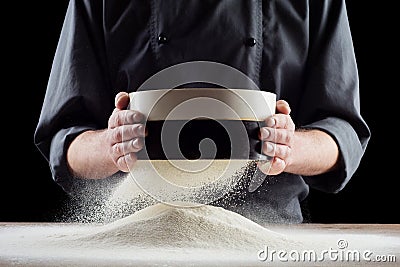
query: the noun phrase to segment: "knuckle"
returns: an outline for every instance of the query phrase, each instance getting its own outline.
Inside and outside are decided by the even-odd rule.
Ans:
[[[140,137],[141,137],[145,135],[145,129],[143,124],[135,124],[134,130],[134,134],[136,134],[133,136]]]
[[[118,128],[115,128],[112,133],[112,139],[117,142],[123,141],[122,140],[122,130],[119,126]]]
[[[282,147],[281,146],[277,146],[275,149],[275,155],[278,156],[282,157],[284,152],[283,151]]]
[[[137,149],[137,143],[136,139],[137,141],[136,137],[135,139],[130,140],[129,145],[133,151],[136,151]]]
[[[136,150],[137,151],[143,148],[143,142],[141,138],[137,138],[137,139],[134,140],[136,141],[132,141],[132,145]]]
[[[131,130],[131,135],[134,137],[138,136],[140,131],[140,124],[135,124],[131,127],[130,132]]]
[[[121,171],[122,169],[122,171],[126,169],[126,162],[125,157],[121,157],[119,158],[118,158],[117,162],[117,166]]]
[[[133,166],[136,161],[136,157],[134,153],[128,153],[130,154],[126,154],[123,158],[124,159],[123,164],[124,164],[123,166],[125,169],[125,171],[130,171],[130,168],[133,167]]]
[[[290,144],[292,140],[292,136],[293,137],[291,133],[290,132],[286,132],[284,140],[286,144]]]
[[[143,120],[143,116],[140,112],[136,111],[133,111],[132,114],[132,118],[133,122],[139,122]]]
[[[114,144],[112,148],[112,153],[115,155],[119,155],[117,156],[124,154],[121,152],[123,152],[120,144]]]
[[[279,148],[279,154],[281,157],[282,158],[287,158],[290,154],[290,148],[287,146],[283,146]]]
[[[128,119],[130,123],[134,123],[136,120],[137,116],[135,111],[134,111],[130,112],[130,113],[128,117],[130,119]]]
[[[284,135],[282,131],[275,131],[275,140],[283,140],[284,139]]]
[[[114,117],[114,125],[118,126],[122,125],[122,119],[120,115],[120,113],[116,113]]]

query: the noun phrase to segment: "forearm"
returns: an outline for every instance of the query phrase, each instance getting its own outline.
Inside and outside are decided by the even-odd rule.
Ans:
[[[119,170],[112,160],[109,154],[108,147],[106,144],[106,130],[99,130],[97,131],[88,131],[84,132],[75,138],[74,140],[70,145],[67,154],[67,159],[70,170],[73,175],[80,178],[98,179],[105,178],[110,176]]]
[[[314,129],[312,130],[296,130],[294,134],[294,140],[291,153],[292,156],[290,161],[284,171],[287,172],[296,174],[309,176],[321,174],[335,169],[339,158],[339,150],[337,145],[333,138],[328,134],[319,130]]]

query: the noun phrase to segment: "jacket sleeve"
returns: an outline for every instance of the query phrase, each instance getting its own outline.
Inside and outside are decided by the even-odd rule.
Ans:
[[[335,193],[343,189],[355,172],[359,165],[370,138],[370,131],[360,112],[359,79],[356,60],[345,3],[345,0],[309,0],[309,26],[310,42],[306,74],[305,90],[298,118],[299,127],[320,129],[331,135],[337,143],[340,151],[340,165],[338,170],[321,175],[302,178],[312,187],[327,192]]]
[[[101,28],[94,25],[103,25],[96,21],[99,7],[94,7],[91,3],[101,2],[99,1],[71,0],[68,6],[52,66],[45,96],[36,130],[34,134],[34,143],[48,162],[54,180],[67,192],[72,192],[72,183],[75,178],[71,177],[66,160],[66,152],[69,144],[75,137],[84,131],[91,129],[98,129],[106,127],[109,114],[111,114],[113,106],[113,101],[107,76],[107,65],[104,54],[104,42]]]

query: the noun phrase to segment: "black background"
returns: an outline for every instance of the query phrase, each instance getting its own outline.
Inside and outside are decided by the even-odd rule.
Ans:
[[[47,163],[33,144],[33,135],[39,115],[54,54],[68,2],[64,0],[19,2],[14,7],[3,7],[3,11],[10,15],[3,24],[3,73],[3,124],[2,128],[3,146],[3,173],[0,185],[0,222],[29,222],[52,221],[62,212],[62,208],[67,202],[67,195],[53,182]],[[347,1],[348,12],[360,77],[361,111],[372,132],[372,138],[359,168],[350,182],[342,191],[336,194],[328,194],[312,190],[308,198],[308,209],[313,223],[400,223],[399,217],[397,180],[400,179],[397,169],[396,133],[397,115],[395,94],[399,87],[395,80],[397,74],[398,66],[391,64],[396,62],[398,43],[394,38],[397,33],[395,26],[396,17],[390,15],[391,8],[387,3],[383,6],[376,5],[376,1]]]

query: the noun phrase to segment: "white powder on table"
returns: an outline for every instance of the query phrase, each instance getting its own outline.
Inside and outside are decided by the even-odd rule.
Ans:
[[[307,261],[303,262],[289,261],[279,261],[276,252],[274,262],[258,260],[259,251],[268,248],[276,251],[283,250],[287,252],[294,250],[299,252],[312,250],[319,251],[332,248],[337,249],[337,240],[342,239],[348,241],[350,251],[357,250],[361,251],[368,250],[381,255],[399,255],[400,237],[398,229],[396,235],[380,235],[373,232],[363,235],[343,229],[319,229],[297,226],[292,227],[279,225],[272,227],[275,231],[265,228],[238,214],[219,207],[206,205],[192,208],[179,208],[163,204],[155,204],[128,216],[110,223],[98,224],[0,224],[0,266],[77,266],[81,267],[98,266],[168,266],[172,267],[183,266],[219,266],[223,267],[289,266],[337,266],[338,262],[332,261],[327,258],[323,261]],[[338,263],[342,266],[364,266],[366,261],[351,261]],[[395,263],[385,262],[385,266],[396,266]],[[379,266],[369,262],[368,266]]]
[[[180,208],[159,203],[151,206],[139,211],[134,214],[97,228],[86,236],[78,238],[80,241],[93,242],[93,245],[105,242],[114,246],[127,246],[132,245],[145,248],[150,247],[171,248],[195,248],[218,249],[222,248],[247,251],[257,249],[266,244],[266,242],[276,245],[291,245],[292,240],[283,235],[269,230],[238,214],[224,209],[220,207],[206,205],[197,207],[187,208]],[[298,245],[295,241],[292,245]]]
[[[59,266],[99,266],[110,264],[114,266],[128,266],[129,264],[137,266],[146,266],[151,263],[166,266],[233,266],[245,263],[260,264],[257,260],[257,251],[268,245],[272,247],[298,247],[301,243],[279,233],[268,230],[240,215],[222,208],[207,205],[190,208],[179,208],[163,204],[155,204],[126,217],[107,224],[61,224],[58,229],[54,224],[46,226],[27,226],[16,231],[9,231],[2,229],[0,244],[0,263],[9,263],[13,260],[32,266],[49,266],[55,263]]]

